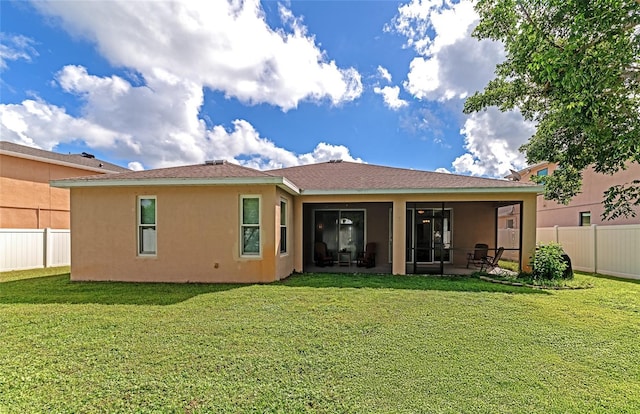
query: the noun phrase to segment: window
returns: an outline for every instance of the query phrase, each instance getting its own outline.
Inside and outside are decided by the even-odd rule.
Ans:
[[[156,218],[156,196],[139,196],[138,201],[138,255],[156,255],[157,251]]]
[[[280,203],[280,250],[279,248],[281,254],[287,252],[287,204],[285,200],[281,200]]]
[[[260,198],[257,196],[241,196],[241,255],[246,256],[260,256]]]
[[[514,219],[507,219],[506,222],[506,228],[509,229],[513,229],[515,228],[514,223]]]
[[[545,168],[538,171],[537,171],[536,175],[539,176],[547,176],[548,174],[548,168]]]
[[[591,224],[591,216],[590,212],[580,212],[579,221],[580,219],[580,226],[590,226]]]

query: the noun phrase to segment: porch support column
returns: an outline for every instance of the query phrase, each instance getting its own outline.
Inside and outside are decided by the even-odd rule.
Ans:
[[[392,254],[392,274],[401,275],[406,274],[406,201],[403,199],[393,200],[393,217]]]
[[[521,216],[522,240],[521,248],[522,250],[522,261],[521,266],[524,271],[531,271],[530,257],[533,253],[536,245],[536,230],[537,226],[536,217],[537,204],[536,199],[536,194],[528,194],[523,198]]]
[[[293,262],[294,271],[299,272],[303,272],[304,245],[303,236],[303,203],[300,197],[293,197],[293,248],[294,264]]]

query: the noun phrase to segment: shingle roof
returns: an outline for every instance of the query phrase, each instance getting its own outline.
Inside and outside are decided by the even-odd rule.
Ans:
[[[261,171],[228,162],[222,162],[217,164],[202,164],[172,167],[155,169],[140,171],[131,171],[115,174],[97,175],[85,177],[79,177],[71,180],[78,181],[125,180],[142,180],[165,179],[198,179],[221,178],[248,178],[267,177],[272,178],[273,176]]]
[[[508,188],[531,187],[531,184],[511,181],[433,172],[390,167],[341,161],[299,166],[267,171],[269,173],[275,175],[282,175],[304,190],[318,190],[322,191],[339,190],[377,190],[469,188]]]
[[[350,162],[329,162],[265,171],[261,171],[228,162],[221,162],[138,171],[82,177],[54,181],[53,185],[66,187],[75,186],[90,186],[94,183],[99,186],[138,185],[182,185],[195,184],[199,185],[248,184],[271,184],[281,185],[296,193],[343,193],[368,191],[381,192],[394,192],[428,190],[464,189],[485,191],[495,189],[534,191],[536,187],[527,183],[406,169]]]
[[[19,156],[21,155],[26,157],[52,161],[54,163],[60,163],[71,164],[79,168],[95,170],[102,170],[113,173],[117,172],[132,171],[122,167],[111,163],[94,158],[90,158],[77,154],[62,154],[30,147],[6,141],[0,141],[0,151]]]

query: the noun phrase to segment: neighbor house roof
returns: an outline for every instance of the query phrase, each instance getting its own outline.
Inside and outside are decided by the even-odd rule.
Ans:
[[[243,184],[274,184],[294,194],[316,195],[321,194],[395,193],[456,192],[464,191],[475,192],[501,191],[506,192],[539,192],[541,187],[526,183],[406,169],[381,166],[359,163],[332,161],[328,162],[266,171],[260,171],[228,162],[208,162],[204,164],[157,169],[144,171],[83,177],[53,181],[52,185],[61,187],[173,185],[220,185]]]
[[[42,162],[87,170],[97,172],[117,173],[131,170],[122,167],[105,161],[100,160],[87,153],[81,154],[64,154],[53,152],[5,141],[0,141],[0,154]]]

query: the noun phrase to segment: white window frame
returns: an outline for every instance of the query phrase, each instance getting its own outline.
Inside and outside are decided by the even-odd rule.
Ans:
[[[289,251],[289,229],[288,225],[289,221],[289,213],[288,200],[281,198],[280,201],[280,230],[279,254],[282,256],[286,256]],[[283,245],[282,238],[282,231],[284,228],[285,239]],[[283,213],[282,211],[284,205],[284,225],[282,222]]]
[[[240,196],[239,211],[239,251],[240,257],[257,259],[262,257],[262,234],[261,230],[262,220],[261,221],[262,213],[262,197],[259,195],[253,195],[249,194]],[[243,223],[244,214],[243,213],[244,199],[258,199],[258,224],[247,224]],[[250,252],[248,253],[244,251],[244,229],[247,227],[253,227],[258,229],[258,236],[259,240],[258,245],[258,252],[256,253]]]
[[[136,230],[137,236],[137,255],[141,257],[153,257],[157,256],[157,250],[158,252],[157,243],[157,229],[158,225],[157,202],[157,196],[153,195],[141,195],[136,198],[137,222]],[[155,252],[143,252],[142,247],[141,232],[144,227],[154,227],[156,232],[155,235]],[[141,214],[141,202],[146,199],[150,199],[154,200],[155,213],[154,215],[155,219],[155,223],[153,225],[149,224],[143,224]]]

